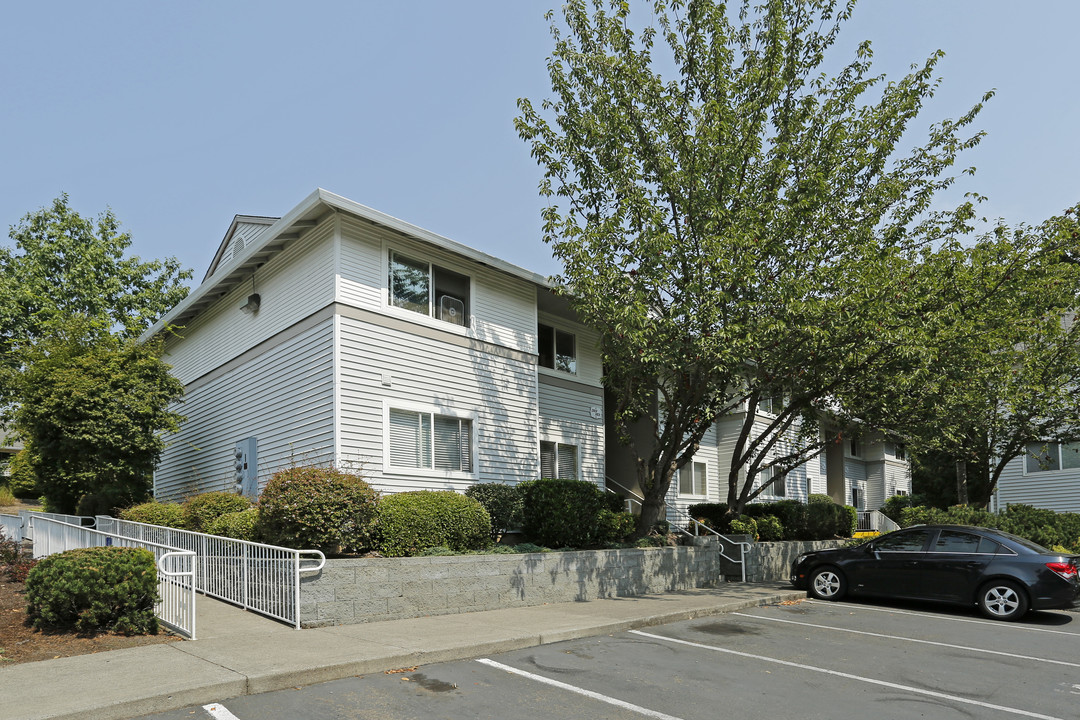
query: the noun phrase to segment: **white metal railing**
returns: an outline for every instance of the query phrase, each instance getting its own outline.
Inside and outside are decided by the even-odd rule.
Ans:
[[[195,595],[196,556],[194,552],[144,540],[138,540],[56,520],[35,512],[28,521],[34,536],[33,557],[39,558],[77,548],[110,546],[145,548],[154,554],[158,575],[158,598],[155,604],[155,614],[164,625],[193,640],[196,632]]]
[[[95,518],[88,516],[80,516],[29,510],[20,510],[19,514],[23,521],[23,534],[26,539],[32,539],[32,527],[28,518],[37,517],[42,517],[72,525],[78,526],[95,527]]]
[[[605,490],[610,493],[614,494],[618,494],[607,485],[615,485],[628,496],[623,498],[625,505],[625,511],[634,514],[639,514],[644,501],[644,497],[629,488],[614,480],[610,476],[605,476]]]
[[[688,512],[673,506],[668,506],[667,510],[668,520],[672,527],[683,534],[697,536],[703,531],[718,538],[719,550],[721,557],[740,566],[742,582],[746,582],[746,564],[745,559],[747,550],[751,547],[750,543],[737,541],[710,528],[691,516]],[[725,551],[728,546],[739,547],[739,559],[727,555]],[[680,523],[689,521],[688,527],[683,527]],[[687,528],[693,528],[692,532]]]
[[[857,511],[857,530],[862,532],[873,531],[885,533],[900,529],[899,525],[883,513],[878,510],[872,511]]]
[[[300,574],[320,571],[325,566],[325,556],[319,550],[298,550],[165,527],[116,519],[108,516],[97,516],[98,528],[110,533],[181,548],[194,552],[198,558],[195,586],[199,592],[236,604],[247,609],[300,627]],[[302,565],[305,556],[314,556],[315,565]]]
[[[24,521],[22,517],[18,515],[0,514],[0,530],[6,538],[20,542],[23,540],[23,531]]]

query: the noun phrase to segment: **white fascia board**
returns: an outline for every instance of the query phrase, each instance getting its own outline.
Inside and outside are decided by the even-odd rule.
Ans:
[[[193,306],[219,290],[221,286],[234,281],[232,277],[236,269],[243,268],[253,256],[265,253],[265,248],[274,244],[295,223],[314,214],[321,207],[350,214],[461,256],[472,261],[545,288],[554,287],[548,278],[434,233],[325,190],[318,188],[294,208],[261,233],[255,242],[245,247],[240,257],[231,259],[227,265],[217,270],[140,336],[140,341],[145,342],[171,324]]]

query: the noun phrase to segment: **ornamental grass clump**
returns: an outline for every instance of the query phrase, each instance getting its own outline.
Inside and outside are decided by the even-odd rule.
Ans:
[[[158,598],[156,569],[153,553],[141,548],[95,547],[71,550],[44,558],[33,567],[26,579],[27,619],[36,628],[70,630],[90,634],[102,631],[111,631],[129,635],[158,633],[158,622],[153,610]]]
[[[358,473],[328,467],[293,467],[274,473],[263,491],[258,504],[257,533],[264,542],[297,549],[317,549],[326,552],[358,551],[371,546],[378,494]]]
[[[377,509],[378,527],[378,549],[384,555],[390,557],[412,556],[431,548],[442,547],[454,552],[485,549],[490,542],[491,519],[487,511],[479,501],[453,491],[413,491],[386,496],[380,501]]]

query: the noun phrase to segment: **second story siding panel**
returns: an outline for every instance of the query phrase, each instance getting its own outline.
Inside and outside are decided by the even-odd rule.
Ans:
[[[184,340],[166,340],[166,359],[173,367],[173,374],[186,384],[211,371],[332,302],[334,289],[334,225],[332,220],[323,223],[295,241],[254,273],[254,290],[251,279],[241,283],[178,332]],[[239,308],[253,291],[261,296],[260,308],[256,314],[244,314]]]
[[[410,317],[406,311],[387,307],[388,257],[391,251],[440,266],[469,278],[469,304],[470,326],[465,334],[469,337],[524,352],[535,353],[535,286],[526,281],[489,268],[447,251],[385,229],[360,219],[343,216],[340,255],[339,301],[359,308],[429,325],[435,323],[425,316]]]

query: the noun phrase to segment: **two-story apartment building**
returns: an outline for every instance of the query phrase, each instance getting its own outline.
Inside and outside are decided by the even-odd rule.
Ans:
[[[163,501],[234,487],[238,445],[250,467],[246,492],[253,496],[273,473],[294,463],[360,467],[374,487],[385,492],[421,489],[464,489],[476,482],[515,482],[542,477],[579,478],[622,493],[635,476],[625,451],[606,432],[598,333],[578,322],[565,299],[554,295],[546,278],[321,189],[280,218],[236,216],[200,285],[143,336],[165,333],[166,360],[186,387],[183,428],[170,438],[155,476],[155,496]],[[887,455],[882,442],[835,447],[790,473],[767,499],[827,493],[838,502],[876,508],[893,492],[908,490],[905,461]],[[737,415],[718,422],[672,488],[671,506],[726,500],[726,478]]]

